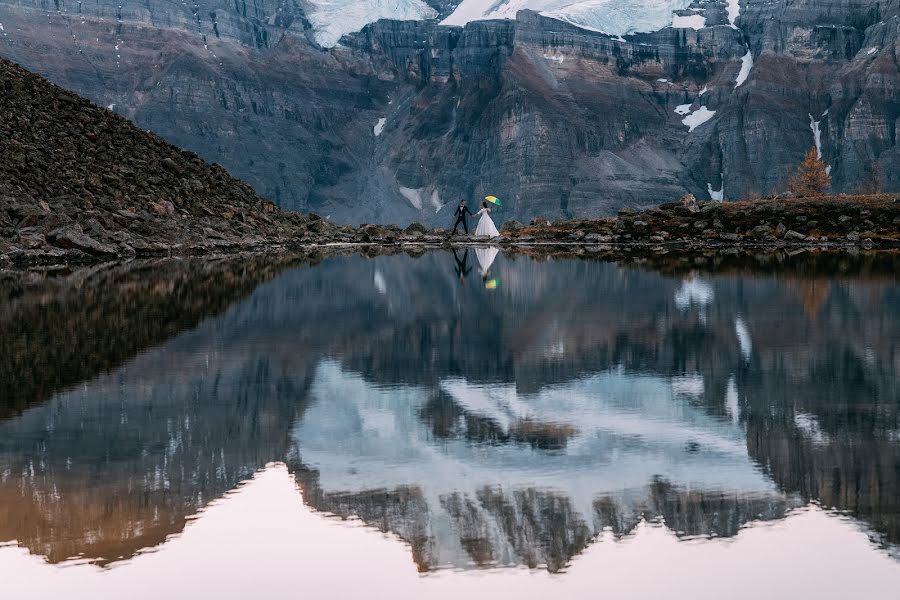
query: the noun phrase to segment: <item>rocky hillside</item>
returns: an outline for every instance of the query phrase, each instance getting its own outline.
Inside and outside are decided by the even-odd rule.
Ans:
[[[341,222],[447,223],[449,206],[460,196],[500,195],[504,200],[504,219],[567,218],[612,214],[621,207],[654,205],[692,192],[698,198],[739,199],[783,191],[790,169],[815,145],[831,170],[834,192],[852,193],[864,189],[900,190],[898,131],[900,115],[900,3],[896,0],[696,0],[678,14],[678,26],[646,34],[609,36],[523,10],[515,20],[477,21],[462,27],[440,26],[437,21],[378,21],[329,50],[319,47],[309,15],[316,2],[286,3],[264,0],[250,6],[215,0],[204,5],[102,0],[89,6],[60,0],[52,13],[38,0],[0,0],[3,12],[0,52],[211,161],[219,162],[283,208],[316,212]],[[435,1],[429,4],[444,16],[455,4]]]
[[[255,194],[248,185],[230,176],[222,166],[208,164],[192,153],[179,150],[152,134],[141,130],[123,118],[90,103],[5,60],[0,60],[0,254],[13,261],[24,258],[63,259],[133,256],[137,254],[205,252],[214,249],[234,249],[286,240],[304,229],[310,218],[297,214],[286,214]]]

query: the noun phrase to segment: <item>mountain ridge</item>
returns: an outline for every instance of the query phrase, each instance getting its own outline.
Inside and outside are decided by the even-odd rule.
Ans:
[[[834,192],[852,192],[873,181],[876,163],[886,192],[900,188],[898,147],[898,2],[842,0],[763,3],[696,0],[678,16],[704,18],[703,28],[670,28],[618,39],[525,11],[514,20],[474,22],[459,30],[424,21],[380,21],[342,39],[342,45],[326,51],[315,44],[304,6],[260,1],[251,12],[215,0],[204,13],[152,2],[142,9],[126,1],[119,10],[101,1],[97,13],[75,19],[65,3],[50,16],[50,36],[42,24],[48,17],[28,2],[9,5],[0,52],[183,146],[223,165],[285,209],[316,212],[340,222],[446,223],[445,206],[462,196],[499,195],[505,200],[504,218],[565,218],[609,214],[624,206],[647,206],[684,195],[736,199],[783,191],[789,171],[815,143],[832,170]]]

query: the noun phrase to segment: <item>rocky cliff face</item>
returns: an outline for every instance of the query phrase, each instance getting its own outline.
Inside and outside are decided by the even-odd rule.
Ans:
[[[60,0],[51,6],[40,0],[0,1],[3,11],[0,53],[30,67],[225,167],[285,208],[315,211],[343,222],[445,222],[449,217],[444,206],[463,196],[500,195],[504,200],[503,219],[606,214],[624,206],[658,203],[686,193],[732,199],[784,190],[789,169],[815,144],[831,168],[835,191],[853,191],[878,179],[886,190],[900,188],[898,174],[900,6],[897,0],[759,1],[696,0],[681,16],[702,18],[703,28],[667,28],[654,33],[612,38],[523,10],[515,20],[473,22],[464,28],[439,26],[436,21],[381,21],[343,39],[342,45],[326,51],[315,44],[303,2],[207,3],[190,5],[101,1],[90,8]],[[445,16],[456,3],[434,1],[430,5]]]

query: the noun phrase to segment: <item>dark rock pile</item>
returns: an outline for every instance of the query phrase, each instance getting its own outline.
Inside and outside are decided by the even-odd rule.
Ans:
[[[207,164],[192,153],[175,148],[154,135],[138,129],[128,121],[54,85],[8,61],[0,60],[0,257],[0,262],[74,261],[161,254],[198,254],[276,244],[303,237],[308,230],[322,232],[338,229],[314,216],[284,213],[270,202],[259,198],[248,185],[230,176],[221,166]]]
[[[645,211],[622,210],[618,217],[590,220],[574,220],[549,224],[545,221],[535,219],[530,226],[504,224],[504,240],[522,243],[653,245],[679,247],[707,247],[712,248],[742,246],[759,247],[810,245],[873,248],[900,248],[900,197],[893,195],[871,196],[846,196],[800,199],[794,198],[758,200],[728,203],[708,202],[699,203],[692,196]]]

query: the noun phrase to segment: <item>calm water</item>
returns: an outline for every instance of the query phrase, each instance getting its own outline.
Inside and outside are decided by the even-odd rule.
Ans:
[[[895,269],[850,262],[832,277],[833,265],[777,263],[768,271],[723,267],[714,272],[627,266],[592,261],[515,258],[470,253],[328,258],[319,264],[209,263],[174,262],[100,269],[62,277],[0,278],[0,582],[9,598],[228,598],[324,596],[330,598],[659,598],[891,598],[900,588],[900,289]]]

